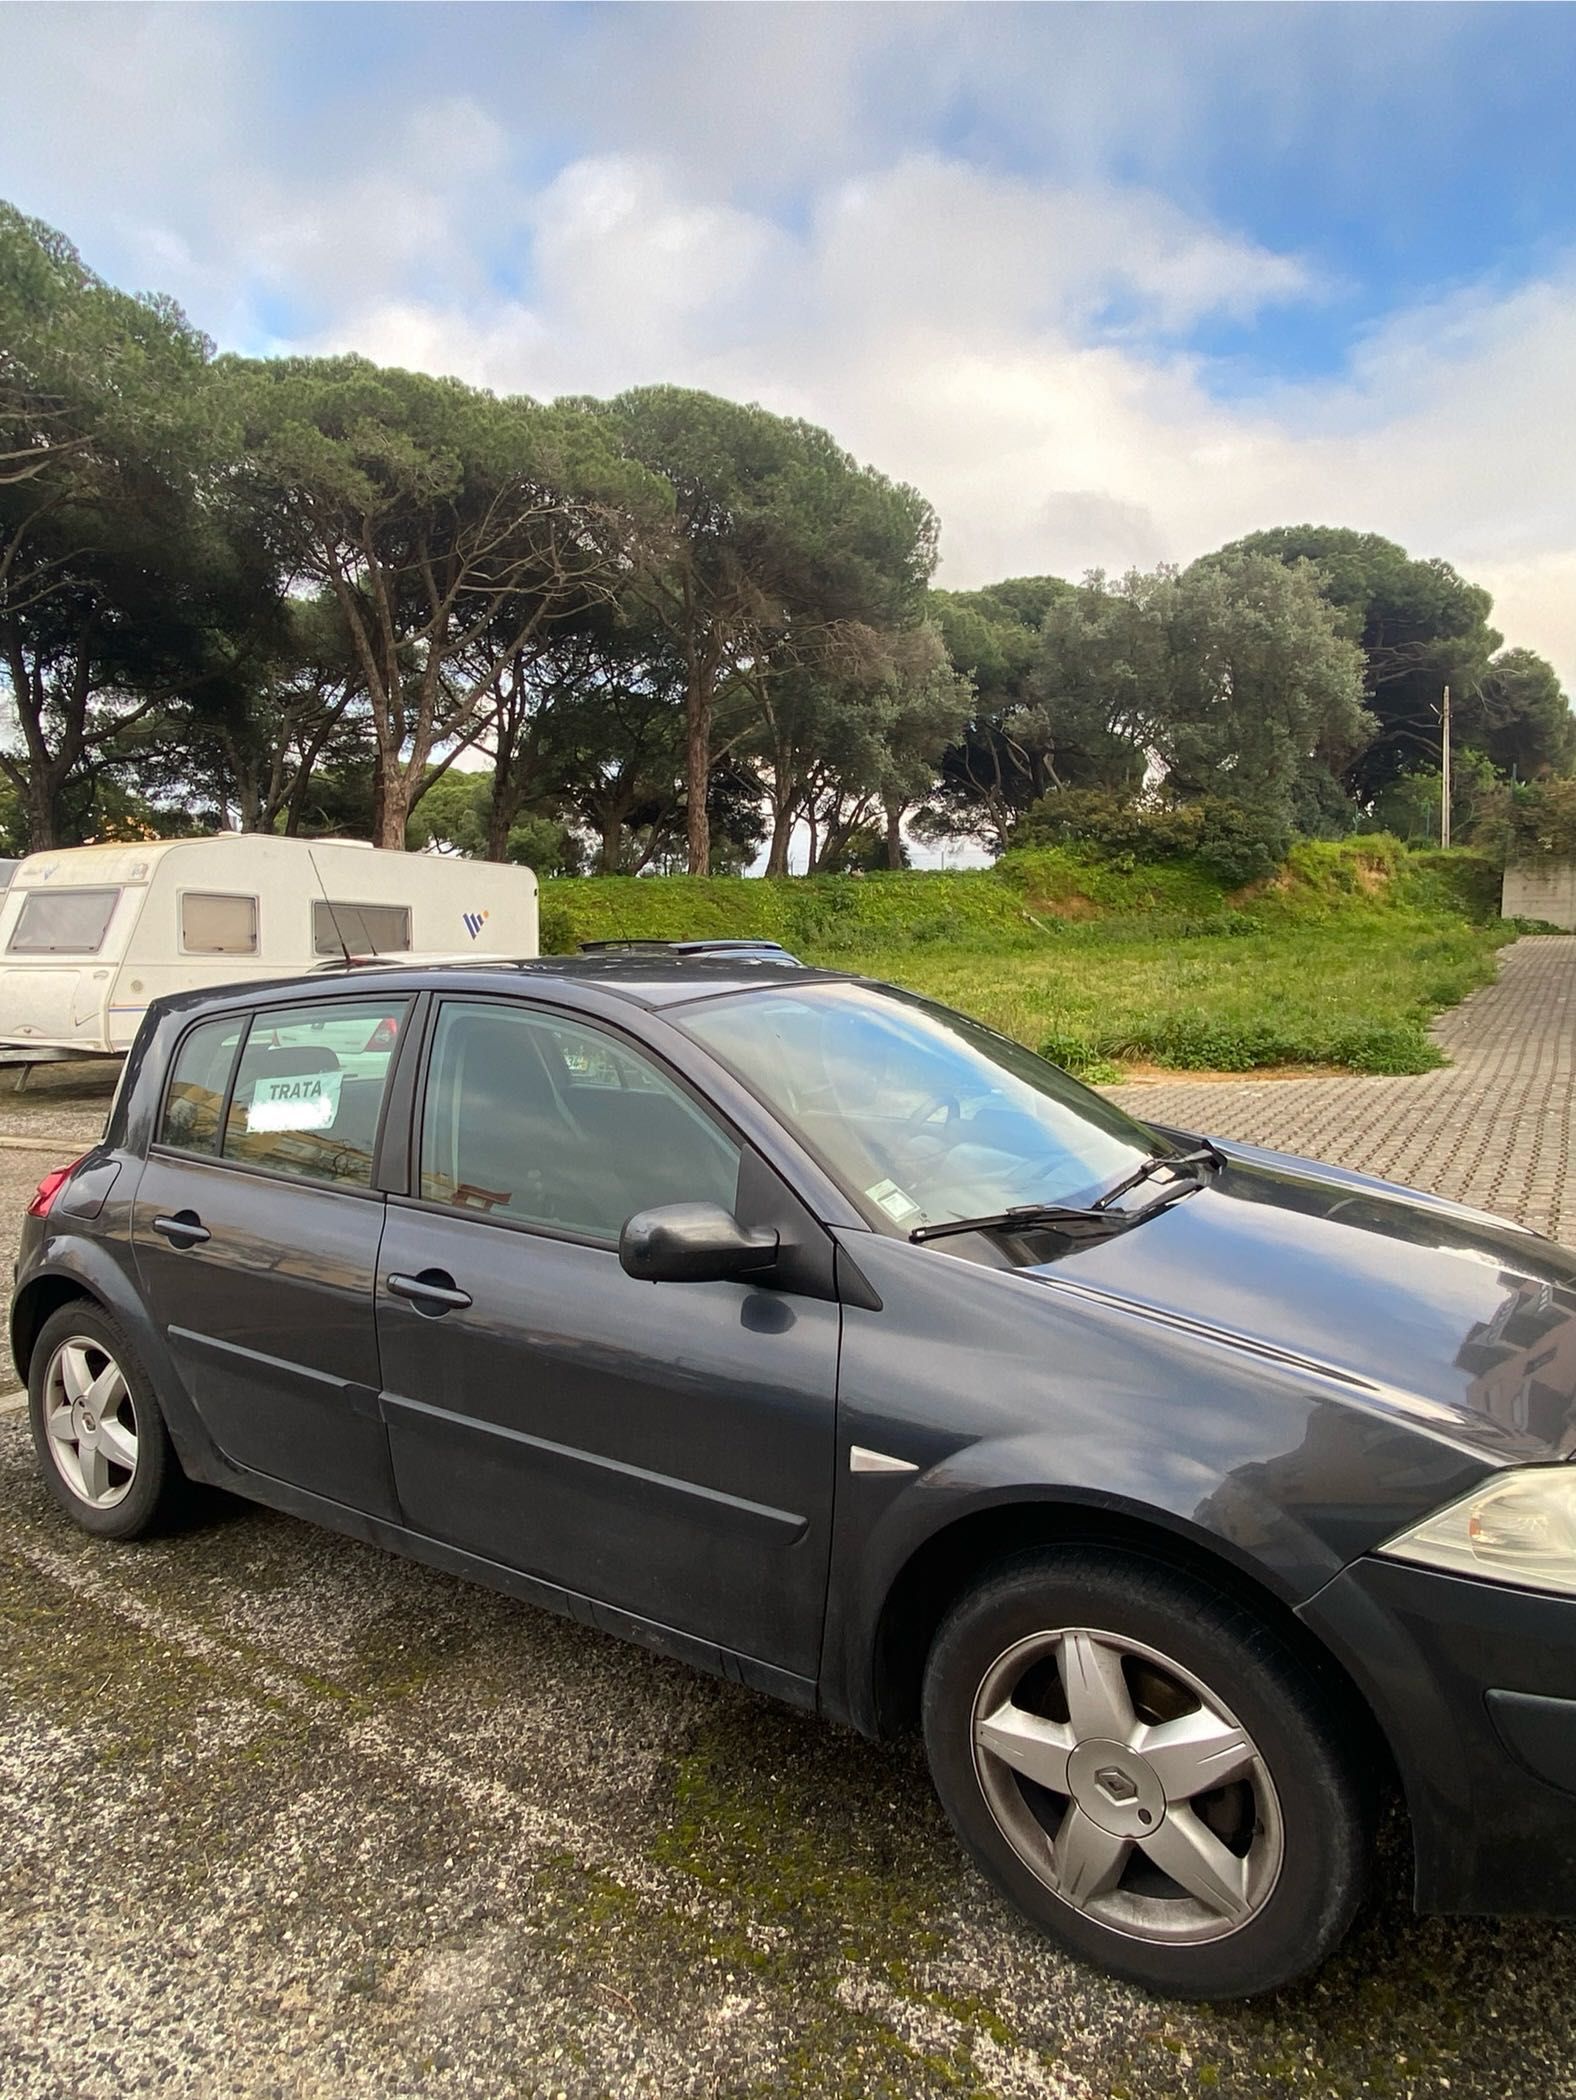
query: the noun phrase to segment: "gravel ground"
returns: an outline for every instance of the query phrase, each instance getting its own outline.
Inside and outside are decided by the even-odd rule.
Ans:
[[[226,1504],[180,1536],[129,1548],[87,1542],[45,1500],[20,1418],[0,1418],[0,1677],[10,1715],[0,1736],[0,2042],[8,2100],[37,2095],[426,2096],[709,2094],[1095,2096],[1444,2094],[1481,2100],[1576,2093],[1576,1937],[1550,1925],[1414,1921],[1399,1900],[1394,1864],[1356,1937],[1319,1978],[1264,2005],[1219,2011],[1170,2009],[1058,1958],[987,1892],[954,1852],[913,1746],[879,1747],[572,1626],[286,1519]]]
[[[1549,1923],[1416,1920],[1404,1904],[1399,1844],[1380,1858],[1376,1900],[1346,1948],[1312,1981],[1253,2007],[1178,2010],[1061,1960],[982,1886],[949,1841],[914,1745],[877,1746],[589,1632],[284,1518],[215,1499],[179,1535],[129,1548],[86,1541],[44,1495],[22,1417],[0,1409],[0,2008],[5,2100],[97,2100],[137,2092],[247,2100],[481,2100],[668,2095],[1000,2096],[1000,2100],[1155,2100],[1191,2094],[1576,2099],[1576,1934]],[[8,1276],[15,1221],[55,1139],[92,1138],[104,1103],[57,1083],[0,1104],[0,1259]],[[1569,1085],[1537,1109],[1564,1154]],[[1341,1115],[1344,1154],[1361,1159],[1360,1133]],[[1274,1119],[1258,1085],[1251,1116]]]

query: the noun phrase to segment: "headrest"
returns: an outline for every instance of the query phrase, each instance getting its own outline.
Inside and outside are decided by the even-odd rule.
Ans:
[[[333,1050],[325,1046],[302,1046],[270,1047],[261,1051],[247,1063],[255,1078],[275,1078],[319,1073],[340,1070],[340,1060]]]

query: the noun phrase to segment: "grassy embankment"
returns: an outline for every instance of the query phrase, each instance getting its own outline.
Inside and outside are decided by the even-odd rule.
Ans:
[[[1142,865],[1065,848],[1012,855],[991,870],[769,881],[720,878],[556,880],[542,890],[542,946],[565,950],[589,938],[761,935],[779,939],[809,961],[889,979],[965,1009],[1089,1077],[1112,1078],[1131,1065],[1232,1072],[1307,1063],[1386,1073],[1423,1071],[1443,1061],[1427,1034],[1429,1019],[1493,977],[1495,949],[1510,933],[1497,916],[1497,873],[1473,855],[1413,852],[1386,838],[1300,844],[1277,876],[1232,894],[1201,868],[1181,862]]]

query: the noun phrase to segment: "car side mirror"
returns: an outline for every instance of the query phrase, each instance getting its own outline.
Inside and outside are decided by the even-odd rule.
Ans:
[[[721,1205],[709,1202],[681,1202],[655,1207],[633,1215],[624,1225],[619,1240],[619,1260],[626,1273],[639,1280],[697,1282],[729,1279],[771,1267],[778,1255],[778,1235],[772,1231],[748,1231]]]

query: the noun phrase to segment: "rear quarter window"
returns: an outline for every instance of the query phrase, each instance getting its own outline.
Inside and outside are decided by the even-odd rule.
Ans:
[[[170,1070],[159,1125],[158,1142],[185,1151],[216,1155],[219,1150],[221,1116],[238,1045],[246,1028],[246,1016],[232,1016],[198,1024],[182,1040]]]

